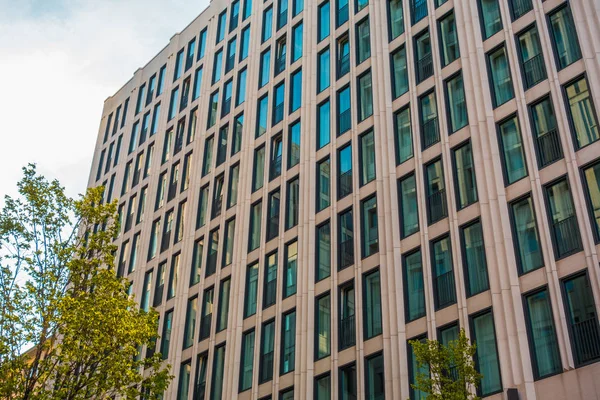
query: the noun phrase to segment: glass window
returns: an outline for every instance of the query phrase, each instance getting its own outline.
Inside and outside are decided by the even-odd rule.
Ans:
[[[200,329],[199,340],[201,341],[209,337],[211,328],[211,324],[213,311],[214,286],[204,290],[204,293],[202,302],[203,302],[201,314]]]
[[[224,39],[226,31],[226,23],[227,15],[226,10],[219,15],[217,31],[216,43],[218,44],[220,42]]]
[[[318,9],[318,31],[317,35],[319,43],[330,35],[330,2],[326,1],[321,4]]]
[[[299,120],[289,127],[288,142],[288,169],[293,167],[300,163],[301,141],[301,124]]]
[[[432,50],[430,34],[428,29],[421,33],[415,38],[415,47],[416,67],[417,83],[421,82],[433,75],[433,67]],[[422,1],[425,5],[425,0],[412,0],[415,1]]]
[[[315,378],[315,394],[314,396],[315,400],[331,400],[331,378],[330,373],[326,373]]]
[[[404,274],[405,283],[404,283],[406,315],[405,315],[407,322],[412,321],[421,317],[425,316],[425,304],[424,283],[421,256],[421,252],[420,249],[403,256]]]
[[[177,395],[177,400],[183,400],[188,399],[191,370],[191,359],[181,364],[179,377],[179,381]]]
[[[428,15],[427,4],[427,0],[410,0],[411,11],[412,19],[412,23],[413,25],[423,19]]]
[[[562,372],[562,368],[557,338],[554,323],[548,290],[545,288],[524,297],[526,320],[530,345],[529,347],[533,366],[534,376],[538,379],[551,375]]]
[[[299,199],[300,195],[299,190],[299,178],[295,178],[287,183],[287,194],[286,217],[286,230],[292,228],[298,224],[299,212]]]
[[[220,80],[222,71],[222,67],[223,53],[222,49],[215,53],[214,59],[213,70],[212,83],[213,85]]]
[[[263,383],[272,379],[273,373],[274,351],[275,322],[276,321],[272,320],[263,324],[262,328],[261,351],[261,355],[259,359],[260,366],[259,367],[259,383]]]
[[[194,242],[193,254],[192,259],[192,266],[190,276],[190,287],[200,282],[200,274],[202,263],[204,240],[202,237]]]
[[[240,379],[239,390],[240,392],[252,388],[253,373],[254,353],[255,330],[253,329],[242,334],[242,344],[240,368]]]
[[[304,0],[293,0],[293,7],[292,14],[294,17],[303,11],[304,4]]]
[[[207,122],[207,129],[211,128],[216,123],[218,106],[219,104],[219,93],[220,92],[216,91],[210,95],[209,108]]]
[[[506,184],[511,184],[527,176],[528,175],[524,150],[517,117],[514,116],[499,125],[499,135],[500,145],[502,153]]]
[[[555,257],[559,259],[582,250],[582,247],[576,213],[567,179],[565,178],[550,185],[545,188],[546,194],[548,218],[551,225],[551,230],[555,253]]]
[[[316,335],[315,342],[315,356],[317,360],[329,356],[331,353],[331,302],[329,293],[316,299],[316,310],[315,331]]]
[[[235,155],[241,150],[242,138],[242,134],[244,121],[244,117],[243,113],[235,117],[234,121],[233,132],[232,142],[231,149],[231,156]]]
[[[266,258],[265,268],[265,272],[263,293],[263,309],[267,308],[271,306],[276,303],[277,281],[277,262],[278,254],[276,250],[274,253],[269,254]]]
[[[246,96],[246,89],[247,73],[247,69],[244,68],[243,70],[239,72],[237,81],[236,96],[236,106],[238,106],[243,103],[244,103]]]
[[[239,61],[245,60],[248,56],[249,52],[250,36],[250,26],[248,26],[242,30],[240,41],[240,56]]]
[[[207,29],[205,27],[200,33],[199,39],[199,43],[198,60],[199,60],[204,57],[206,48]]]
[[[256,137],[260,137],[266,132],[268,125],[268,110],[269,106],[268,101],[268,95],[265,95],[258,100],[257,120],[257,124]]]
[[[176,254],[176,255],[172,257],[171,266],[169,277],[169,282],[167,296],[167,300],[175,297],[178,283],[179,268],[180,258],[180,254]]]
[[[480,11],[483,35],[483,40],[487,39],[496,33],[502,30],[502,23],[499,4],[498,0],[479,0]]]
[[[235,55],[237,46],[237,42],[236,38],[234,38],[228,42],[227,49],[227,58],[225,68],[225,73],[227,73],[233,69],[235,62]]]
[[[442,67],[444,67],[460,57],[460,53],[456,28],[456,24],[454,12],[452,12],[439,21],[439,29],[441,33],[441,43],[440,47],[441,53],[441,61]]]
[[[512,18],[513,22],[518,19],[525,14],[533,9],[532,0],[511,0],[509,1]]]
[[[286,258],[286,262],[284,268],[284,299],[296,293],[297,279],[297,267],[298,249],[298,245],[297,240],[293,242],[288,244],[287,243],[285,252]]]
[[[194,342],[194,338],[196,322],[197,308],[198,298],[199,297],[195,296],[188,300],[186,315],[185,324],[183,347],[185,349],[191,346]]]
[[[372,82],[371,71],[367,72],[358,78],[358,111],[359,109],[358,117],[360,122],[373,115],[373,103]]]
[[[292,371],[294,371],[295,363],[295,350],[296,328],[296,312],[294,311],[288,313],[283,316],[282,327],[282,352],[280,368],[280,374],[282,375]]]
[[[158,267],[158,271],[157,278],[155,285],[155,289],[153,301],[153,306],[155,307],[159,306],[162,302],[165,282],[166,267],[167,261],[163,261],[165,262],[160,263]]]
[[[194,391],[194,399],[204,399],[205,392],[206,386],[206,379],[208,356],[208,352],[201,353],[197,356],[196,369]]]
[[[254,159],[253,177],[252,186],[252,193],[263,187],[264,181],[264,176],[265,154],[265,148],[266,147],[262,146],[255,150]]]
[[[230,112],[231,108],[231,102],[233,87],[233,80],[231,79],[224,84],[223,93],[224,94],[223,98],[223,102],[221,112],[221,116],[222,118],[226,116]]]
[[[231,8],[230,22],[229,31],[231,32],[237,28],[239,19],[240,6],[240,2],[241,1],[237,0],[232,3]]]
[[[395,99],[399,97],[408,91],[409,84],[408,81],[408,75],[406,54],[406,50],[405,46],[402,46],[391,55],[392,65],[392,72],[393,70],[392,79],[392,84],[393,98]]]
[[[404,31],[404,14],[402,6],[402,0],[388,0],[389,23],[390,35],[390,41],[401,35]]]
[[[326,158],[318,163],[317,170],[317,212],[329,207],[331,198],[330,189],[331,185],[330,184],[330,159]]]
[[[576,139],[576,147],[580,148],[596,141],[600,138],[598,124],[596,114],[586,78],[581,78],[576,81],[566,86],[565,91],[568,99],[571,128],[575,135]]]
[[[445,236],[431,242],[431,259],[433,280],[434,300],[435,309],[438,310],[455,303],[456,301],[456,294],[452,255],[451,241],[449,236]]]
[[[338,59],[337,62],[337,75],[338,79],[348,73],[350,69],[350,45],[347,33],[338,40],[337,49],[338,53],[337,54]]]
[[[460,228],[461,240],[461,244],[463,255],[463,266],[465,270],[466,287],[468,296],[473,296],[489,289],[489,284],[487,270],[487,266],[484,241],[482,227],[480,221],[476,221]]]
[[[476,184],[475,170],[474,170],[472,150],[471,141],[457,148],[453,149],[452,153],[453,159],[453,164],[455,172],[455,190],[457,198],[457,206],[459,210],[464,208],[471,204],[477,202],[478,198]]]
[[[581,58],[581,53],[579,43],[577,37],[577,31],[570,8],[568,5],[552,13],[549,17],[549,30],[552,36],[552,43],[557,61],[558,68],[562,69],[573,63]]]
[[[257,305],[258,279],[258,262],[255,263],[247,267],[246,278],[246,289],[244,297],[244,318],[254,315],[256,313]]]
[[[261,230],[261,217],[262,215],[261,208],[262,203],[259,201],[251,206],[250,221],[249,249],[249,251],[254,250],[260,246]]]
[[[214,143],[214,136],[212,136],[205,140],[204,156],[202,170],[202,176],[206,176],[211,171],[212,167],[212,158]]]
[[[410,387],[409,392],[410,396],[410,400],[426,400],[427,394],[421,391],[415,389],[411,386],[417,383],[417,375],[421,374],[425,375],[429,375],[429,368],[425,365],[419,366],[415,355],[413,347],[410,343],[413,340],[424,342],[427,338],[423,336],[418,338],[414,338],[408,341],[407,340],[408,354],[409,380]]]
[[[210,400],[219,400],[222,398],[223,390],[224,373],[225,363],[225,344],[221,344],[215,348],[215,353],[213,363],[213,372],[211,386],[211,393]]]
[[[445,189],[444,173],[441,159],[439,159],[425,166],[425,172],[426,188],[427,200],[428,222],[432,224],[446,217],[447,215],[447,203]]]
[[[150,295],[152,284],[153,275],[153,271],[150,271],[145,274],[144,279],[144,283],[142,291],[142,295],[140,303],[140,309],[147,312],[149,311],[150,303]]]
[[[583,177],[590,213],[592,228],[594,231],[596,241],[600,241],[600,162],[596,162],[596,163],[588,167],[583,170]]]
[[[292,34],[292,63],[296,61],[302,57],[303,49],[303,25],[304,24],[300,23],[293,27]]]
[[[479,395],[484,396],[501,391],[502,385],[500,374],[499,356],[498,356],[493,316],[491,311],[471,317],[471,326],[472,342],[476,345],[475,362],[475,366],[478,372],[483,375],[478,389]]]
[[[532,128],[534,136],[534,142],[538,159],[538,167],[542,168],[557,160],[563,158],[562,146],[553,106],[549,96],[529,107],[532,120]]]
[[[357,398],[357,385],[356,366],[353,362],[351,365],[340,367],[339,373],[340,387],[339,400],[352,400]]]
[[[177,54],[176,58],[176,62],[174,70],[174,76],[173,81],[175,81],[180,78],[183,70],[183,68],[184,50],[182,48]]]
[[[280,193],[279,189],[277,189],[269,194],[269,203],[267,211],[267,236],[266,240],[268,241],[273,239],[279,235],[280,206]]]
[[[362,219],[362,231],[363,235],[362,242],[362,254],[363,258],[371,256],[379,251],[378,242],[378,227],[377,204],[377,198],[374,196],[366,200],[362,201],[361,205]]]
[[[288,0],[278,0],[278,9],[277,28],[278,30],[282,28],[282,27],[286,25],[288,17]]]
[[[396,165],[398,165],[413,157],[413,150],[412,135],[411,122],[410,109],[407,107],[394,113],[394,126],[395,134],[394,132],[396,156]]]
[[[348,0],[336,0],[337,5],[336,22],[336,26],[338,27],[348,21],[349,13],[349,7]]]
[[[243,20],[245,20],[251,16],[252,10],[252,0],[244,0],[243,16]]]
[[[209,185],[206,185],[200,189],[200,193],[199,197],[197,215],[196,226],[196,230],[205,225],[206,220],[206,214],[208,201],[208,197]]]
[[[318,54],[318,76],[317,93],[321,93],[323,90],[327,89],[330,85],[330,52],[329,48],[327,48]]]
[[[340,308],[339,313],[339,350],[341,350],[355,345],[355,313],[356,309],[354,288],[353,281],[345,285],[339,289],[339,304]]]
[[[337,92],[338,114],[337,128],[338,132],[337,131],[338,136],[350,130],[352,126],[351,103],[350,86],[348,85]]]
[[[400,205],[400,211],[401,221],[400,225],[401,231],[401,238],[407,237],[419,231],[418,204],[417,195],[415,174],[411,172],[411,174],[400,179],[398,184]]]
[[[440,140],[436,100],[435,93],[436,92],[432,91],[429,93],[424,95],[419,98],[419,106],[421,130],[422,144],[423,150],[439,142]]]
[[[166,71],[166,65],[160,68],[158,82],[157,89],[157,93],[156,95],[158,96],[162,94],[164,90],[164,86],[165,82],[164,78]],[[124,111],[122,122],[122,124],[124,123],[126,114],[126,111]]]
[[[317,125],[318,139],[317,144],[319,149],[330,143],[330,128],[331,124],[330,117],[330,101],[326,99],[326,101],[318,105],[317,114]]]
[[[259,88],[263,87],[269,82],[270,74],[270,64],[271,52],[269,48],[261,54],[260,71]]]
[[[462,74],[458,74],[452,78],[448,79],[445,83],[447,105],[449,113],[448,112],[449,125],[452,133],[464,127],[468,124],[468,115]]]
[[[372,130],[360,136],[360,150],[361,178],[361,186],[373,181],[376,178],[375,153],[374,132]]]
[[[365,358],[365,400],[375,400],[384,399],[385,395],[385,378],[383,354],[379,352],[379,354]]]
[[[272,124],[273,126],[282,121],[284,116],[285,87],[284,81],[282,83],[275,87],[274,91],[273,104],[273,116],[272,114],[273,119]]]
[[[352,208],[343,212],[339,216],[339,250],[338,248],[339,265],[338,269],[342,269],[351,265],[354,263],[354,244],[353,221],[353,215]]]
[[[267,40],[271,38],[272,34],[272,17],[273,11],[272,7],[269,7],[268,9],[263,12],[262,31],[262,41],[263,43]]]
[[[545,264],[544,263],[542,252],[540,245],[537,225],[531,197],[528,197],[513,203],[510,205],[513,227],[515,234],[515,242],[516,254],[520,273],[526,273],[541,267]]]
[[[367,18],[357,24],[356,28],[357,60],[357,64],[359,64],[371,57],[370,34],[370,28],[369,19]]]
[[[230,284],[231,282],[229,278],[221,281],[219,292],[219,311],[218,309],[216,332],[224,331],[227,328],[228,320],[229,303],[230,295]]]
[[[600,348],[598,344],[600,341],[600,327],[598,323],[598,318],[593,295],[588,276],[587,271],[574,277],[563,281],[563,294],[568,323],[572,349],[576,366],[579,366],[600,359]]]
[[[290,113],[292,113],[300,108],[302,103],[302,70],[298,70],[291,75],[290,80]]]
[[[353,187],[352,178],[352,146],[349,144],[343,148],[338,151],[338,200],[352,193]]]
[[[172,328],[173,318],[173,310],[171,309],[165,313],[161,338],[161,342],[160,351],[163,360],[167,359],[169,356],[170,345]]]
[[[494,107],[497,107],[514,98],[514,94],[511,74],[505,47],[503,46],[487,55],[490,73],[491,73],[492,98]]]
[[[369,339],[382,333],[382,315],[381,292],[380,274],[379,269],[364,276],[363,282],[364,308],[363,314],[364,316],[364,327],[365,339]]]
[[[519,56],[520,60],[521,68],[524,80],[525,89],[531,88],[538,83],[546,79],[546,70],[537,28],[538,27],[534,26],[519,34],[517,38]]]
[[[229,185],[227,199],[227,207],[228,209],[232,207],[237,204],[238,189],[239,179],[239,163],[230,168],[229,181]]]
[[[316,263],[317,266],[316,277],[317,282],[330,276],[331,266],[331,240],[330,223],[327,222],[317,227],[316,234],[317,238]]]

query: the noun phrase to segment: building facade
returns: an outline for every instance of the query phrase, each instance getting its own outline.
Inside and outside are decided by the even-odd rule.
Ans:
[[[177,375],[165,395],[165,399],[423,399],[410,386],[417,371],[408,341],[427,337],[448,343],[462,327],[477,345],[476,366],[483,375],[479,395],[492,399],[600,399],[600,282],[600,140],[598,117],[600,98],[600,0],[215,0],[105,104],[88,186],[105,185],[105,201],[118,201],[122,229],[118,239],[117,272],[132,281],[131,291],[143,309],[154,307],[160,314],[157,349],[143,349],[144,355],[159,350]]]

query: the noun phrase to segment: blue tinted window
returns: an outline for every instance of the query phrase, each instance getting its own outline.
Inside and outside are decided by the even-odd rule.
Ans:
[[[296,61],[302,56],[303,36],[303,24],[301,23],[294,27],[292,35],[293,39],[293,45],[292,62]]]
[[[266,132],[267,128],[268,118],[268,96],[263,96],[259,101],[258,107],[257,124],[257,128],[256,137],[262,136]]]
[[[157,96],[163,93],[164,89],[164,86],[165,82],[164,78],[166,71],[166,65],[165,65],[160,69],[158,81]],[[124,112],[124,116],[125,118],[125,114]]]
[[[195,71],[194,83],[193,96],[193,100],[197,99],[199,97],[201,88],[203,72],[203,68],[201,67]]]
[[[183,67],[184,50],[183,49],[178,52],[178,53],[176,57],[176,61],[173,81],[177,80],[181,75]]]
[[[264,42],[270,38],[272,34],[272,17],[273,11],[271,6],[270,8],[264,11],[263,16],[262,37],[262,42]]]
[[[177,106],[179,98],[179,86],[172,91],[171,96],[169,110],[169,120],[173,119],[177,113]]]
[[[318,43],[324,39],[330,35],[330,5],[329,0],[319,6],[318,13]]]
[[[330,124],[331,126],[330,117],[330,103],[328,99],[327,101],[319,105],[317,113],[318,120],[317,124],[318,128],[317,130],[318,134],[318,148],[321,148],[330,143]]]
[[[324,90],[330,86],[330,51],[328,47],[327,49],[318,54],[318,60],[318,94]]]
[[[243,69],[239,74],[238,76],[236,100],[236,106],[241,104],[245,101],[246,95],[246,86],[247,70]]]
[[[224,39],[226,30],[226,22],[227,16],[226,12],[224,12],[219,15],[219,17],[217,33],[216,43],[218,43]]]
[[[198,55],[198,59],[199,59],[203,58],[205,54],[206,42],[207,30],[205,29],[200,32],[199,46]]]
[[[291,83],[290,104],[290,112],[293,112],[300,108],[302,101],[302,71],[300,70],[296,72],[291,76]]]
[[[241,61],[247,58],[249,52],[250,32],[250,25],[242,30],[240,45],[240,61]]]
[[[219,50],[215,55],[212,82],[213,84],[219,81],[221,76],[222,66],[222,50]]]
[[[262,87],[268,83],[270,78],[270,58],[271,54],[270,49],[261,54],[260,74],[259,83],[259,87]]]

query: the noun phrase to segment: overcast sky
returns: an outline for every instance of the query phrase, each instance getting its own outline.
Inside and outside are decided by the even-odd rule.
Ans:
[[[208,4],[210,0],[0,0],[0,204],[5,194],[16,195],[16,182],[21,178],[21,167],[30,162],[38,163],[38,170],[49,178],[58,178],[72,196],[85,191],[104,100],[113,94],[132,77],[135,70],[142,66],[164,47],[172,36],[187,26]]]

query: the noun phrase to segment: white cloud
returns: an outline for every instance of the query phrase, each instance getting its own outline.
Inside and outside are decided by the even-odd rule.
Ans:
[[[164,47],[175,33],[180,31],[208,5],[209,0],[29,0],[0,0],[0,160],[0,196],[15,194],[22,167],[29,162],[37,162],[39,170],[49,178],[58,178],[72,195],[84,192],[87,183],[93,151],[104,101],[130,79],[136,69],[142,66]]]

